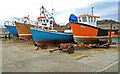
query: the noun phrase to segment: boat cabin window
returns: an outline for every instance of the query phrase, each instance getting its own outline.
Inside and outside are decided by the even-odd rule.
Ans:
[[[41,25],[47,26],[47,24],[43,24]]]
[[[79,22],[81,22],[81,18],[79,16]]]
[[[91,17],[91,22],[93,22],[93,17]]]
[[[42,21],[45,22],[45,20]]]
[[[47,22],[50,22],[48,21],[50,20],[46,19]]]
[[[88,17],[88,22],[90,22],[90,17]]]
[[[83,22],[87,22],[87,18],[86,17],[82,17]]]
[[[42,18],[40,21],[42,22]]]
[[[96,22],[96,18],[94,18],[94,22]]]
[[[54,22],[51,20],[50,23],[51,24]]]

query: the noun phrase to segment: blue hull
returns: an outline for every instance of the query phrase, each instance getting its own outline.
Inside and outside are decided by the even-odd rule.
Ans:
[[[32,33],[33,40],[38,41],[62,41],[60,42],[66,41],[70,41],[68,42],[73,41],[73,36],[74,35],[65,33],[55,32],[46,32],[43,30],[34,28],[30,28]]]
[[[10,33],[11,34],[17,35],[18,33],[16,27],[17,26],[13,26],[5,25],[5,26]]]

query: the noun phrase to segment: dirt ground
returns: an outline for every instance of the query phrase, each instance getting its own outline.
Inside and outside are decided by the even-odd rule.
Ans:
[[[69,54],[66,52],[60,51],[56,51],[52,53],[49,53],[49,50],[52,50],[58,47],[49,47],[48,49],[44,49],[44,50],[40,48],[36,51],[34,46],[33,43],[34,43],[33,41],[29,41],[9,40],[3,40],[1,44],[0,45],[2,46],[2,50],[0,50],[1,53],[0,54],[2,54],[2,56],[0,55],[1,59],[0,62],[2,62],[2,72],[94,72],[105,71],[109,71],[107,67],[112,64],[117,63],[118,65],[118,45],[112,45],[111,48],[105,49],[107,48],[75,48],[75,50],[74,54]],[[118,70],[118,66],[117,64],[114,68],[113,73],[114,71],[117,72]],[[1,71],[1,66],[0,69]],[[110,71],[112,71],[111,69]]]

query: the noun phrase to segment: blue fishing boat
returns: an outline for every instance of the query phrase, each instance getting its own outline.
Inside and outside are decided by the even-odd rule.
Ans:
[[[54,30],[50,30],[49,32],[42,29],[32,28],[30,28],[32,33],[32,36],[34,41],[43,42],[53,42],[57,41],[62,42],[69,42],[73,41],[73,37],[72,33],[67,33],[57,32]]]
[[[18,31],[16,25],[15,26],[16,22],[18,22],[23,23],[24,21],[24,18],[18,18],[14,17],[12,21],[5,21],[4,26],[6,27],[10,34],[17,35],[18,35]],[[26,24],[27,22],[28,21],[25,22]]]
[[[67,30],[63,32],[57,32],[59,31],[55,30],[53,24],[54,26],[55,21],[52,15],[42,6],[40,10],[40,17],[37,18],[38,22],[38,26],[41,26],[41,28],[30,28],[32,34],[33,40],[37,42],[37,41],[40,42],[56,42],[54,41],[59,42],[68,42],[73,41],[73,38],[71,30]]]
[[[14,24],[14,23],[9,22],[11,21],[6,21],[4,24],[4,25],[10,33],[10,34],[17,35],[18,33],[15,25]]]

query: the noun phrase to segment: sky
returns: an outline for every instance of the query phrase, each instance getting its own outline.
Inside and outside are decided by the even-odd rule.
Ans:
[[[54,16],[56,23],[63,25],[66,25],[64,24],[68,23],[70,14],[75,14],[77,16],[84,13],[89,13],[90,15],[91,11],[91,7],[94,7],[94,14],[100,16],[100,20],[103,19],[112,19],[118,21],[118,4],[119,0],[113,0],[115,1],[111,0],[1,0],[0,3],[0,27],[3,27],[3,23],[6,21],[13,20],[14,17],[22,18],[22,17],[30,15],[30,19],[33,20],[37,20],[37,17],[39,17],[40,9],[41,6],[44,6],[51,14],[52,12],[52,7],[54,10]]]

